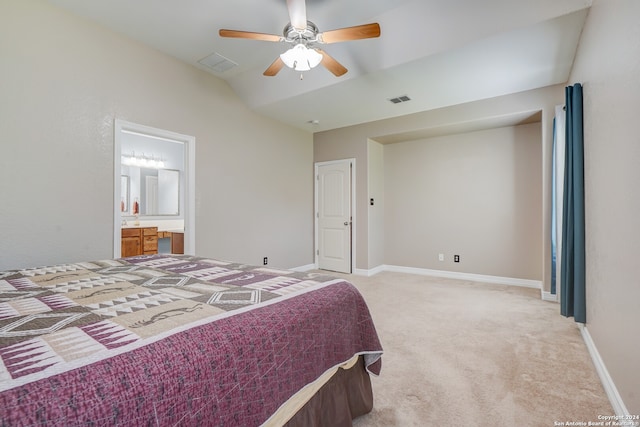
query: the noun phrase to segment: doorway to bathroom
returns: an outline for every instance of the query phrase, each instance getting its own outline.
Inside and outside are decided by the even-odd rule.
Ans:
[[[114,242],[113,251],[115,259],[123,256],[123,229],[141,228],[143,234],[148,230],[154,229],[160,237],[171,236],[182,240],[183,253],[195,255],[195,137],[161,129],[116,119],[114,129]],[[162,251],[162,245],[156,245],[148,252],[141,241],[140,253],[148,253]]]

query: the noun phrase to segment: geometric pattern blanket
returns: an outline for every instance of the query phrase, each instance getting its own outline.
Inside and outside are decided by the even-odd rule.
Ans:
[[[181,425],[250,426],[263,424],[285,401],[324,372],[358,354],[364,355],[367,368],[373,375],[380,372],[382,350],[368,309],[361,295],[350,282],[324,275],[252,266],[192,256],[161,254],[0,272],[0,426],[10,425]]]

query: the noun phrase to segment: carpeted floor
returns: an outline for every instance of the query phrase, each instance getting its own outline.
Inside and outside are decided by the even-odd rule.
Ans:
[[[579,331],[573,320],[559,316],[559,304],[541,301],[539,290],[406,274],[384,272],[371,277],[345,275],[361,292],[369,305],[384,349],[382,374],[373,378],[374,408],[372,412],[355,420],[355,427],[382,426],[556,426],[561,423],[598,421],[598,415],[612,415],[613,411],[604,391]]]

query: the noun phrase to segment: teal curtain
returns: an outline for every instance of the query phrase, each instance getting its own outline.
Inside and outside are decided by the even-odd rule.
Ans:
[[[585,222],[584,199],[584,149],[583,126],[583,98],[582,87],[579,83],[565,88],[566,125],[565,130],[566,141],[563,210],[562,256],[561,275],[561,314],[567,317],[573,316],[576,322],[586,323],[585,260]]]

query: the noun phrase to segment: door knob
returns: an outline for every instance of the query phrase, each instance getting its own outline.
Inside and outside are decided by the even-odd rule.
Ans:
[[[348,220],[347,222],[346,220],[344,223],[345,226],[348,226],[349,224]]]

